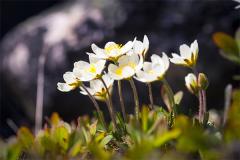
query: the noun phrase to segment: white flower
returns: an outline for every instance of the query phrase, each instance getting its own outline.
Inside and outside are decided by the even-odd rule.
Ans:
[[[96,99],[101,100],[105,100],[107,95],[107,91],[104,86],[104,85],[101,80],[98,79],[90,81],[90,86],[86,88],[90,94],[94,96]],[[108,74],[104,74],[102,77],[110,93],[111,93],[112,89],[112,88],[114,81]],[[81,87],[80,86],[81,91],[79,92],[82,93],[83,95],[87,95],[87,92]]]
[[[163,52],[161,57],[155,54],[154,53],[151,57],[151,61],[153,62],[144,62],[143,66],[143,70],[139,70],[136,74],[135,80],[136,79],[140,81],[145,83],[149,83],[154,81],[161,80],[165,74],[169,67],[169,60],[167,55]]]
[[[185,78],[185,84],[187,88],[191,93],[196,94],[198,93],[198,84],[196,76],[192,73],[189,73]]]
[[[239,5],[236,6],[235,9],[239,9],[240,8],[240,0],[232,0],[239,3]]]
[[[57,85],[57,89],[63,92],[68,92],[74,89],[80,85],[80,81],[74,76],[73,72],[66,72],[63,76],[63,78],[66,83],[62,83],[58,82]]]
[[[92,44],[91,47],[94,53],[95,53],[95,57],[97,57],[101,59],[106,59],[116,61],[119,57],[123,55],[133,48],[134,42],[135,44],[135,38],[134,41],[129,41],[124,45],[123,46],[115,43],[116,42],[109,42],[105,45],[104,49],[100,48],[95,44]]]
[[[143,64],[143,57],[138,55],[139,54],[133,54],[131,55],[124,55],[118,59],[117,63],[118,65],[111,64],[108,66],[108,70],[109,74],[112,78],[116,80],[127,79],[133,76],[136,72],[142,68]]]
[[[83,61],[79,61],[74,63],[74,67],[73,72],[76,77],[81,81],[89,81],[98,78],[98,76],[100,76],[105,66],[106,60],[103,60],[95,57],[91,55],[89,55],[89,59],[90,63]]]
[[[198,56],[198,50],[199,52],[197,40],[195,40],[191,45],[190,47],[185,44],[181,45],[180,48],[180,56],[175,53],[172,53],[173,58],[170,58],[170,60],[171,62],[176,64],[185,66],[190,67],[194,67],[196,64]]]
[[[148,52],[149,46],[149,41],[147,36],[145,34],[143,40],[144,41],[140,41],[136,40],[133,46],[132,50],[131,50],[126,54],[130,55],[134,53],[141,55],[144,57],[145,57],[147,50]]]

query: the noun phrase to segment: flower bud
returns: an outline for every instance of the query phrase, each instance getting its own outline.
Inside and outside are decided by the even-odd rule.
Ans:
[[[209,84],[208,80],[205,74],[203,73],[199,73],[198,78],[198,84],[199,88],[204,89],[202,90],[206,90]]]
[[[197,95],[199,90],[199,89],[196,76],[192,73],[189,73],[185,78],[185,84],[188,90],[193,94]]]

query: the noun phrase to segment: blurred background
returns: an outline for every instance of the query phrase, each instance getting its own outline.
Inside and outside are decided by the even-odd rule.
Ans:
[[[230,83],[237,86],[232,79],[233,74],[240,73],[238,66],[224,59],[219,55],[219,51],[212,40],[213,33],[220,31],[225,32],[233,36],[240,24],[240,11],[235,9],[236,2],[229,0],[126,0],[71,0],[67,1],[61,0],[2,0],[0,6],[0,31],[1,35],[0,42],[0,62],[0,137],[6,138],[14,134],[14,128],[24,125],[34,127],[34,120],[36,101],[38,66],[39,57],[45,53],[46,59],[44,67],[44,91],[43,112],[44,117],[48,116],[53,112],[58,112],[63,119],[69,122],[81,115],[92,115],[94,108],[88,97],[80,94],[78,90],[67,93],[62,93],[56,89],[56,84],[63,81],[62,76],[64,72],[72,70],[74,61],[87,60],[86,52],[91,52],[90,44],[95,43],[102,48],[108,40],[123,44],[136,37],[141,41],[145,33],[148,37],[150,42],[148,57],[152,54],[160,54],[165,51],[169,56],[173,52],[179,53],[179,45],[185,43],[189,45],[197,38],[200,50],[197,69],[207,74],[210,81],[210,86],[207,92],[207,107],[221,111],[224,104],[224,87]],[[179,66],[171,65],[166,77],[175,92],[181,90],[185,91],[182,104],[182,110],[187,114],[196,112],[198,106],[197,99],[186,91],[184,84],[184,78],[190,70]],[[128,113],[133,113],[133,97],[129,84],[124,81],[123,86],[124,98]],[[149,104],[146,85],[136,82],[141,104]],[[165,107],[160,97],[160,83],[153,83],[154,100],[156,104]],[[114,86],[113,100],[116,110],[120,111],[116,85]],[[100,102],[101,109],[107,113],[106,104]]]

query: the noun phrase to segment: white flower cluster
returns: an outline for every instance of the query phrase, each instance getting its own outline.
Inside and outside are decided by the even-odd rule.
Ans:
[[[114,42],[107,42],[103,49],[94,44],[91,45],[92,53],[87,53],[89,56],[89,62],[81,61],[75,62],[73,70],[70,72],[66,72],[63,76],[65,83],[57,83],[58,89],[63,92],[67,92],[79,87],[82,94],[86,95],[88,94],[85,89],[87,89],[89,93],[97,99],[101,99],[106,96],[106,86],[111,92],[114,80],[122,80],[127,79],[134,78],[139,81],[146,83],[150,83],[156,81],[162,80],[165,74],[169,67],[170,62],[168,56],[164,53],[162,53],[162,57],[155,54],[151,55],[151,62],[144,61],[147,52],[149,48],[149,41],[147,36],[145,35],[142,42],[136,39],[136,38],[132,41],[128,41],[124,46],[120,45]],[[190,67],[195,67],[198,56],[198,44],[196,40],[190,45],[190,47],[185,44],[180,46],[180,56],[174,53],[172,54],[173,58],[169,58],[171,62],[177,64]],[[84,89],[82,86],[83,82],[90,82],[90,86]],[[106,62],[108,61],[111,63],[106,67]],[[103,83],[100,78],[106,83],[105,87]],[[107,73],[103,70],[107,67]]]

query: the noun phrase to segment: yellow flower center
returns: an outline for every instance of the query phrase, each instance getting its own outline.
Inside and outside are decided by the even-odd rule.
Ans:
[[[90,67],[88,69],[89,72],[94,74],[95,72],[96,74],[96,68],[94,64],[90,64]]]
[[[136,65],[135,63],[131,62],[128,63],[128,64],[120,66],[120,67],[116,69],[115,73],[118,75],[122,75],[122,72],[125,67],[132,67],[130,68],[135,69]]]
[[[113,44],[115,43],[111,44],[106,47],[105,46],[105,50],[107,54],[111,54],[112,51],[116,51],[117,53],[121,53],[120,52],[122,45],[120,44]]]

